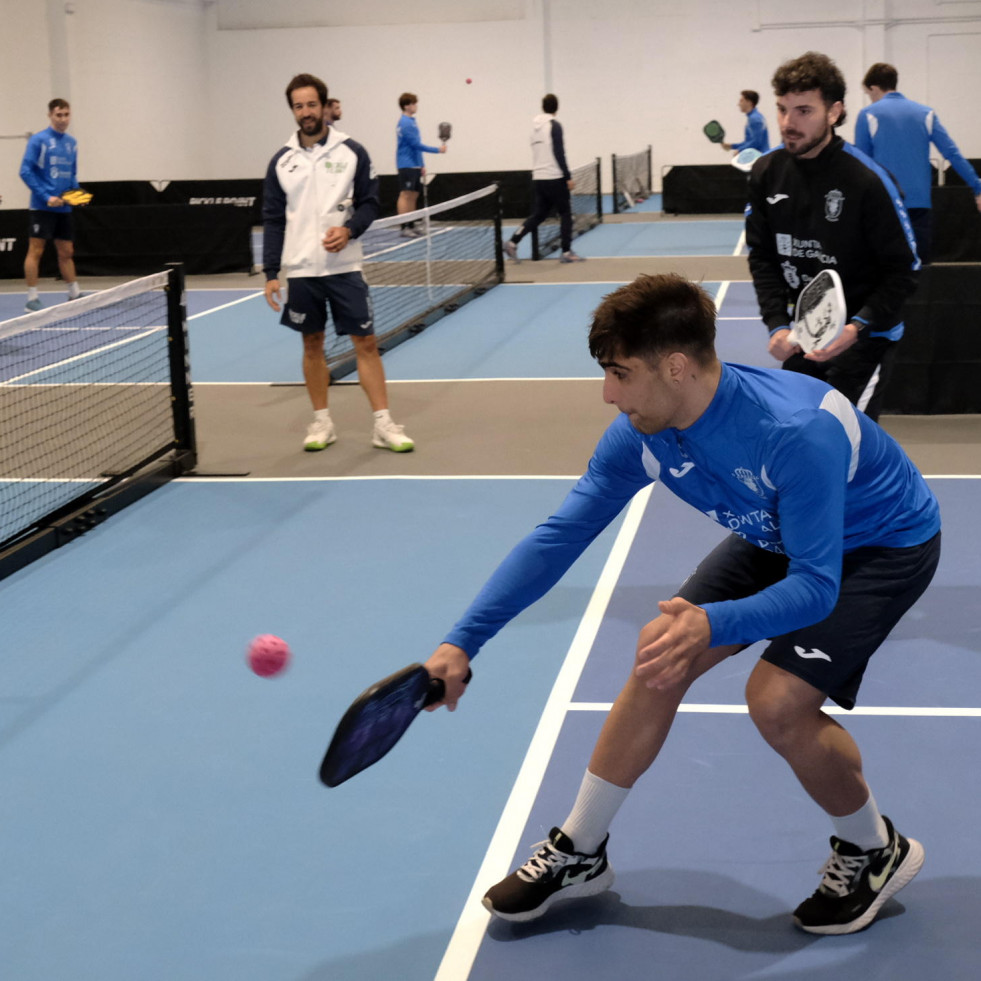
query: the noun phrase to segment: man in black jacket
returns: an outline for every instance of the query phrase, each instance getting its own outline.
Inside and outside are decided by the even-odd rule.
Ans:
[[[881,167],[833,132],[845,119],[845,81],[835,63],[822,53],[810,52],[779,67],[772,79],[783,146],[760,158],[751,171],[746,227],[749,262],[762,317],[770,333],[769,353],[788,369],[814,375],[834,386],[874,420],[878,417],[883,392],[903,329],[902,306],[915,287],[919,262],[910,223],[895,184]],[[790,332],[794,304],[801,289],[823,269],[835,269],[841,276],[849,319],[840,337],[827,348],[804,355]]]

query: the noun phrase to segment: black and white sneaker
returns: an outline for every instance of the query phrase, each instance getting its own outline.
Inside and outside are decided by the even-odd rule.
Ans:
[[[553,828],[547,840],[535,846],[536,852],[528,862],[491,888],[482,899],[483,904],[492,914],[505,920],[522,922],[534,919],[544,914],[555,901],[598,895],[610,887],[614,880],[614,873],[606,858],[607,837],[594,855],[576,853],[572,840],[557,828]]]
[[[814,894],[798,906],[794,913],[794,923],[803,930],[816,934],[835,935],[857,932],[870,925],[885,902],[913,879],[923,865],[924,849],[919,842],[904,837],[897,832],[888,818],[884,818],[889,835],[889,843],[883,848],[863,851],[855,845],[831,836],[832,854],[820,871],[823,875],[820,886]]]

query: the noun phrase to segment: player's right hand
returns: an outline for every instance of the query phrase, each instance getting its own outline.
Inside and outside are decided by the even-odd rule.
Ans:
[[[452,644],[442,643],[424,665],[431,676],[442,678],[446,687],[446,695],[442,701],[426,708],[430,712],[444,705],[450,711],[454,711],[459,700],[466,691],[466,683],[464,679],[468,677],[470,670],[470,658],[464,650]]]
[[[445,143],[440,146],[439,151],[441,153],[445,153],[447,150],[447,146]]]
[[[784,363],[792,354],[802,351],[800,347],[793,339],[793,334],[790,328],[785,328],[775,332],[770,338],[768,348],[769,354],[779,361]]]
[[[267,280],[265,287],[265,298],[267,303],[274,311],[279,312],[281,308],[281,287],[278,279]]]

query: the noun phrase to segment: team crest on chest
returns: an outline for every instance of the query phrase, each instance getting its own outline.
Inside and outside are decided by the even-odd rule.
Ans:
[[[825,219],[833,222],[838,220],[843,210],[844,196],[840,190],[835,189],[828,192],[825,198]]]
[[[759,479],[750,469],[740,467],[733,471],[733,476],[735,477],[748,488],[760,497],[764,497],[765,495]]]

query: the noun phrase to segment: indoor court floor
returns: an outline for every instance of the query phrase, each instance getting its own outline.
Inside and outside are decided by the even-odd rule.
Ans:
[[[537,981],[541,978],[688,981],[876,979],[974,981],[981,969],[981,842],[973,819],[981,803],[972,752],[981,728],[981,538],[976,519],[981,466],[978,417],[889,417],[883,420],[924,470],[942,506],[945,552],[934,584],[872,660],[856,711],[849,714],[879,805],[927,850],[924,869],[865,933],[822,939],[794,930],[789,912],[817,886],[831,827],[747,719],[742,690],[758,651],[751,648],[701,679],[687,698],[663,753],[615,820],[609,852],[618,879],[604,896],[559,907],[528,926],[490,922],[478,900],[568,813],[597,731],[632,662],[636,631],[723,533],[658,486],[638,496],[551,593],[492,640],[473,663],[474,679],[457,712],[424,715],[386,760],[331,791],[317,782],[319,761],[342,710],[366,685],[409,662],[425,660],[511,545],[556,507],[581,472],[612,413],[584,343],[590,312],[604,295],[643,269],[672,268],[701,280],[718,302],[721,357],[762,366],[768,357],[741,246],[741,221],[668,219],[651,210],[609,219],[573,245],[589,261],[560,268],[555,259],[507,265],[507,281],[385,354],[393,415],[418,443],[411,455],[372,449],[368,405],[351,377],[331,391],[339,442],[316,455],[300,449],[308,414],[297,343],[260,298],[258,277],[217,277],[189,282],[190,339],[200,453],[197,474],[169,483],[74,542],[0,582],[0,617],[5,625],[0,720],[0,974],[15,981]],[[245,665],[245,645],[260,632],[282,635],[294,650],[290,670],[272,680],[255,677]],[[24,296],[7,283],[0,297],[0,319],[19,314]]]

